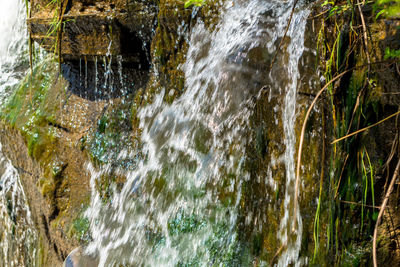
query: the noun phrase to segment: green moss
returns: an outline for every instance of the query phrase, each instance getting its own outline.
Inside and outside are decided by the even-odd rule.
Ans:
[[[37,242],[38,242],[38,250],[36,260],[36,266],[46,266],[46,260],[48,256],[47,254],[47,250],[44,248],[44,244],[45,244],[42,237],[40,236]]]
[[[173,219],[168,222],[168,226],[169,234],[171,235],[175,235],[185,233],[191,233],[199,230],[203,227],[205,226],[205,222],[201,220],[196,216],[194,214],[190,215],[187,215],[183,212],[178,212],[178,214]]]
[[[117,165],[124,168],[131,167],[126,165],[126,161],[122,161],[118,158],[118,154],[125,149],[129,149],[133,148],[133,145],[131,136],[131,132],[133,128],[130,114],[132,111],[132,100],[128,98],[114,104],[107,109],[102,117],[97,121],[97,126],[85,140],[81,140],[81,146],[85,146],[93,162],[100,165],[112,162]]]
[[[371,266],[370,265],[369,258],[371,249],[371,245],[372,244],[368,243],[363,246],[357,246],[356,244],[352,245],[349,249],[345,249],[342,251],[341,260],[341,266],[346,267]]]
[[[252,261],[248,247],[245,243],[239,241],[236,235],[229,237],[227,233],[230,233],[229,228],[227,224],[222,223],[215,226],[213,234],[206,242],[205,245],[209,253],[214,266],[248,266]]]
[[[188,0],[187,2],[186,0],[184,7],[187,8],[191,6],[197,6],[199,7],[203,5],[205,1],[206,0]]]
[[[56,107],[52,107],[53,110],[49,110],[45,107],[47,94],[54,82],[56,76],[54,70],[54,63],[48,60],[46,60],[34,68],[32,75],[27,75],[15,92],[2,108],[0,117],[5,121],[14,127],[20,130],[26,139],[29,154],[37,160],[39,160],[43,152],[43,146],[49,145],[54,140],[53,136],[53,132],[45,127],[49,122],[50,117]]]
[[[55,71],[55,63],[50,60],[45,60],[33,68],[33,73],[26,76],[14,93],[1,109],[1,119],[8,124],[20,131],[26,142],[28,150],[28,154],[38,162],[45,168],[45,173],[51,174],[51,165],[53,149],[56,139],[56,133],[49,125],[55,112],[58,108],[55,102],[49,105],[48,100],[48,95],[49,91],[55,83],[57,79]],[[53,178],[50,174],[48,177],[43,177],[40,182],[43,195],[51,195],[54,188]]]
[[[197,234],[211,226],[212,232],[202,246],[204,249],[193,255],[188,259],[182,259],[176,266],[200,266],[205,263],[203,257],[207,255],[209,262],[213,266],[241,266],[249,264],[251,261],[249,248],[238,240],[236,235],[231,236],[232,233],[230,227],[224,223],[220,223],[213,225],[213,222],[202,219],[194,214],[188,214],[179,210],[175,217],[169,220],[168,225],[168,230],[173,239],[179,240],[184,236],[190,234],[196,235]],[[254,248],[260,248],[262,243],[260,236],[256,236],[253,240],[255,245]]]
[[[64,171],[67,167],[67,163],[59,160],[68,158],[64,151],[65,147],[72,145],[66,144],[60,139],[64,134],[68,134],[68,130],[64,131],[57,117],[60,114],[63,104],[67,102],[67,95],[65,92],[67,84],[57,73],[57,64],[50,59],[47,59],[35,66],[32,74],[28,74],[7,101],[1,108],[0,116],[2,123],[7,127],[15,129],[25,141],[28,153],[35,163],[37,163],[42,173],[36,184],[40,193],[43,195],[50,207],[50,211],[52,219],[52,228],[61,227],[61,229],[69,229],[74,211],[65,212],[71,206],[71,200],[67,201],[68,195],[69,178]],[[88,191],[81,194],[88,194]]]
[[[70,237],[74,237],[76,239],[81,243],[87,244],[90,240],[90,235],[89,230],[90,226],[90,222],[88,218],[84,216],[84,212],[87,208],[83,208],[81,212],[73,222],[71,227],[68,233]]]

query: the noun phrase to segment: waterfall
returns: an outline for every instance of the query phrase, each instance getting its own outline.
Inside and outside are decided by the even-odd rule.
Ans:
[[[20,179],[18,171],[2,153],[0,144],[0,229],[0,266],[37,266],[37,256],[39,252],[37,246],[38,237],[31,216],[27,200]],[[1,35],[0,44],[0,107],[4,102],[5,98],[9,95],[13,87],[17,85],[26,72],[28,66],[27,61],[27,38],[25,18],[26,18],[26,9],[23,1],[15,1],[7,0],[0,3],[0,31]]]
[[[226,0],[221,8],[219,22],[212,31],[200,20],[194,20],[189,31],[180,33],[188,46],[185,63],[179,67],[185,74],[185,89],[171,104],[165,101],[166,96],[176,93],[170,88],[158,88],[158,92],[151,103],[141,108],[138,113],[141,131],[140,144],[135,152],[120,151],[117,160],[134,162],[129,168],[110,162],[99,167],[88,162],[87,166],[91,176],[91,203],[85,213],[90,222],[90,241],[84,252],[95,256],[101,266],[133,265],[138,266],[251,266],[256,258],[242,229],[261,229],[269,220],[246,211],[244,204],[247,183],[252,179],[258,179],[272,187],[276,186],[271,173],[261,174],[265,177],[254,177],[246,165],[249,161],[248,146],[256,141],[250,121],[255,112],[257,102],[266,90],[271,90],[270,97],[281,97],[273,109],[277,117],[268,118],[278,126],[280,122],[283,126],[282,142],[285,152],[278,158],[273,158],[267,167],[274,169],[279,164],[284,164],[284,194],[282,214],[275,214],[279,223],[275,236],[283,249],[276,262],[276,266],[305,265],[307,260],[300,257],[302,230],[302,218],[299,209],[294,217],[295,149],[296,97],[300,75],[298,64],[304,50],[305,21],[310,12],[305,4],[296,10],[283,47],[278,53],[278,60],[271,72],[268,67],[286,28],[294,0]],[[37,266],[37,237],[17,169],[2,155],[0,143],[0,192],[1,232],[0,266]],[[28,70],[25,7],[22,2],[9,0],[0,2],[0,31],[4,37],[0,40],[0,105]],[[95,91],[113,89],[112,76],[117,74],[124,90],[129,88],[123,81],[122,57],[117,57],[118,71],[112,71],[111,64],[110,42],[107,56],[103,57],[104,65],[104,83],[100,84],[98,77],[97,55],[94,61],[94,80],[89,74],[87,61],[79,63],[80,86],[88,87],[88,81],[93,80]],[[115,174],[127,178],[122,187],[111,185],[109,199],[104,199],[97,190],[102,177]],[[269,266],[270,262],[259,262],[260,266]],[[257,53],[262,54],[255,59]]]
[[[115,188],[106,204],[97,192],[96,186],[99,179],[113,168],[112,163],[97,170],[90,163],[88,167],[92,174],[92,199],[90,207],[86,213],[91,222],[92,241],[87,248],[87,254],[97,254],[101,266],[111,266],[118,263],[139,266],[227,265],[249,265],[253,261],[250,250],[240,240],[239,222],[243,184],[251,178],[249,171],[243,166],[246,159],[246,145],[252,141],[249,130],[249,119],[254,109],[254,99],[259,97],[261,87],[260,78],[265,72],[252,65],[250,55],[253,50],[261,47],[271,54],[275,52],[277,42],[285,30],[293,1],[226,1],[221,13],[220,21],[214,32],[210,32],[199,20],[189,34],[184,36],[189,45],[185,64],[181,67],[185,74],[185,92],[171,104],[163,102],[167,89],[162,87],[154,102],[139,111],[142,148],[140,153],[129,155],[124,151],[120,153],[119,158],[133,158],[137,166],[132,170],[119,170],[127,179],[121,191]],[[299,77],[298,62],[303,50],[304,29],[308,12],[306,8],[294,14],[293,23],[288,32],[290,43],[287,48],[288,62],[283,63],[285,81],[271,73],[268,78],[273,87],[286,96],[281,109],[286,150],[282,159],[286,167],[285,210],[277,235],[282,244],[288,246],[279,258],[278,266],[286,266],[291,263],[299,263],[299,256],[302,227],[301,217],[298,210],[295,234],[291,232],[292,227],[294,192],[294,155],[296,138],[294,133],[297,81]],[[246,221],[251,218],[252,214],[246,214]]]
[[[11,165],[10,161],[6,159],[2,153],[0,144],[0,212],[1,216],[0,223],[0,266],[37,266],[37,256],[38,252],[37,247],[38,236],[31,218],[28,202],[19,178],[18,170]]]
[[[287,266],[292,262],[296,262],[301,248],[302,222],[299,209],[293,211],[294,207],[295,181],[295,161],[296,139],[294,126],[296,121],[296,100],[298,80],[300,76],[298,68],[298,62],[304,51],[304,39],[306,20],[309,14],[309,10],[305,9],[296,14],[293,19],[293,23],[289,27],[288,35],[292,38],[287,50],[290,56],[287,66],[287,74],[290,80],[286,87],[286,94],[283,109],[283,121],[285,136],[284,141],[286,148],[284,156],[284,160],[286,169],[286,187],[284,203],[285,213],[280,226],[279,237],[282,244],[288,244],[288,249],[281,255],[278,266]],[[289,243],[288,240],[292,234],[296,235],[292,238],[296,241]],[[297,213],[295,217],[297,221],[290,221],[290,218],[293,218],[293,212]],[[293,228],[296,229],[295,233],[291,233]],[[285,17],[287,18],[289,14],[287,13]]]
[[[12,86],[18,83],[25,73],[27,65],[26,63],[29,56],[26,54],[27,50],[27,35],[25,18],[26,20],[26,9],[23,1],[18,0],[16,1],[5,0],[0,3],[0,32],[2,36],[0,43],[0,104],[1,104]]]

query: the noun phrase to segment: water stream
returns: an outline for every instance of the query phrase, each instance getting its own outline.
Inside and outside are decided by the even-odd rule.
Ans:
[[[254,99],[260,92],[263,72],[252,65],[251,52],[258,48],[268,49],[273,54],[277,40],[283,35],[293,2],[269,1],[226,1],[220,21],[214,32],[209,32],[200,21],[185,38],[190,42],[185,64],[181,67],[185,74],[185,93],[169,105],[162,100],[167,91],[163,88],[152,104],[142,109],[139,114],[142,130],[141,140],[143,144],[141,153],[130,155],[122,151],[119,158],[132,157],[136,162],[136,169],[128,171],[123,169],[118,171],[128,178],[121,191],[115,189],[109,203],[104,203],[96,189],[96,180],[113,168],[111,164],[99,170],[88,164],[92,175],[92,202],[86,216],[90,218],[93,239],[86,252],[98,255],[101,266],[111,266],[118,263],[140,266],[150,266],[233,265],[248,266],[254,260],[249,247],[241,241],[239,217],[244,215],[250,222],[252,214],[241,214],[240,202],[244,183],[252,178],[244,166],[246,159],[246,145],[252,141],[249,132],[249,119],[254,109]],[[299,77],[298,61],[302,53],[305,23],[308,11],[304,9],[294,15],[294,22],[287,35],[291,40],[287,49],[288,61],[282,71],[288,77],[282,82],[278,81],[272,86],[286,96],[282,108],[286,150],[283,159],[286,169],[285,210],[278,235],[281,243],[287,245],[278,262],[278,267],[298,262],[302,229],[301,215],[297,214],[297,233],[291,233],[292,226],[294,193],[294,167],[295,135],[294,131],[297,81]],[[270,77],[270,81],[276,81],[276,77]]]
[[[11,91],[11,87],[18,83],[25,74],[27,62],[30,58],[27,54],[27,35],[25,17],[26,19],[26,8],[22,1],[11,1],[3,0],[0,4],[0,32],[2,36],[0,43],[0,104],[2,104],[7,94]]]
[[[267,218],[246,212],[243,204],[245,185],[250,179],[256,179],[245,165],[249,157],[247,147],[253,140],[250,122],[257,100],[263,92],[261,88],[267,83],[268,89],[282,96],[281,104],[272,107],[281,118],[270,118],[278,124],[282,121],[284,132],[282,139],[285,149],[284,155],[269,164],[272,169],[281,162],[285,165],[284,212],[276,215],[280,223],[277,238],[284,248],[277,261],[277,266],[300,265],[305,263],[307,259],[300,259],[302,219],[298,209],[296,217],[298,221],[293,221],[296,137],[294,127],[296,119],[296,101],[299,73],[298,65],[304,49],[305,24],[309,11],[305,4],[295,12],[292,24],[288,32],[288,45],[283,47],[282,62],[277,62],[279,71],[268,72],[267,67],[284,32],[294,1],[234,0],[224,2],[218,24],[212,33],[199,19],[189,32],[182,33],[189,46],[185,64],[179,66],[185,74],[185,90],[171,105],[164,101],[165,95],[175,93],[167,88],[160,88],[152,103],[139,110],[140,127],[142,131],[140,148],[134,152],[121,151],[116,158],[120,160],[128,159],[135,164],[129,168],[119,167],[116,174],[127,178],[122,188],[113,185],[111,197],[106,200],[98,193],[97,186],[102,176],[116,172],[113,162],[97,168],[90,163],[86,164],[91,174],[91,203],[85,214],[89,219],[91,240],[85,252],[98,258],[100,266],[229,266],[250,266],[254,263],[255,255],[245,237],[243,229],[260,228],[269,223]],[[3,215],[0,243],[0,266],[33,266],[37,252],[34,245],[37,237],[32,225],[24,193],[17,171],[0,152],[0,211]],[[21,78],[27,69],[20,59],[27,58],[26,47],[25,6],[18,1],[2,1],[0,5],[0,31],[4,37],[0,42],[0,104],[11,89]],[[99,85],[97,60],[103,59],[95,57],[95,91],[114,86],[110,75],[118,75],[123,88],[127,87],[122,78],[122,58],[117,58],[118,74],[111,69],[112,57],[108,53],[104,60],[105,83]],[[84,83],[88,82],[87,62],[79,60],[79,75],[85,77]],[[274,186],[274,181],[269,173],[259,179],[264,183]],[[24,225],[15,233],[13,227],[16,223]],[[26,251],[21,254],[10,255],[11,250]],[[253,55],[258,51],[264,51],[256,60]],[[262,266],[268,266],[269,262],[258,262]],[[254,227],[248,222],[259,222]],[[296,224],[296,231],[292,232],[292,226]]]
[[[2,153],[2,146],[0,143],[0,255],[0,266],[36,266],[38,253],[37,242],[38,237],[31,216],[27,200],[20,179],[18,171]],[[25,75],[29,65],[27,61],[27,36],[25,19],[26,9],[22,1],[0,1],[0,31],[1,35],[0,44],[0,105],[2,105],[7,96],[11,93],[13,89]]]
[[[37,242],[38,236],[32,220],[27,200],[20,179],[17,169],[13,167],[9,160],[5,158],[1,151],[1,144],[0,146],[0,212],[1,216],[0,223],[0,266],[33,266],[37,265],[37,257],[38,253]]]

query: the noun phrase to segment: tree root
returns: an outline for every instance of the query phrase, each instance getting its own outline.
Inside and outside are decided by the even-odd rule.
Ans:
[[[392,118],[400,114],[400,111],[397,112],[381,120],[376,123],[362,129],[356,131],[352,133],[337,139],[332,142],[331,144],[334,144],[340,141],[357,134],[367,130],[376,126],[382,123],[387,120]]]

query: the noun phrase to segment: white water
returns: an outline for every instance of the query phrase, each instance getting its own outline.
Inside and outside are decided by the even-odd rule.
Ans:
[[[239,240],[240,233],[237,227],[240,221],[243,184],[251,178],[243,166],[246,159],[246,144],[251,142],[248,122],[254,108],[253,96],[257,96],[261,86],[246,81],[244,75],[250,75],[253,82],[261,72],[254,67],[244,65],[249,59],[248,52],[260,46],[273,55],[277,41],[284,32],[293,1],[238,0],[226,1],[219,24],[214,32],[209,32],[200,21],[191,31],[190,35],[182,36],[190,43],[186,64],[181,67],[186,76],[185,92],[171,104],[164,103],[165,88],[161,88],[153,103],[140,111],[143,149],[141,155],[127,155],[122,151],[120,158],[135,157],[137,167],[130,171],[119,169],[119,173],[128,179],[120,192],[114,188],[114,195],[106,204],[97,193],[95,181],[114,167],[110,165],[98,170],[89,165],[92,176],[92,195],[91,206],[87,212],[91,222],[92,241],[87,249],[88,253],[97,254],[101,267],[119,263],[140,266],[174,266],[187,263],[198,263],[202,266],[216,264],[233,264],[229,255],[238,254],[235,259],[248,266],[252,260],[251,253]],[[295,137],[294,131],[297,82],[299,77],[298,62],[303,52],[304,30],[308,11],[305,9],[296,13],[288,33],[290,43],[284,53],[289,56],[281,74],[287,75],[286,82],[279,82],[282,77],[269,76],[269,80],[277,82],[272,86],[286,97],[281,108],[283,116],[285,153],[279,161],[284,162],[286,170],[285,207],[277,234],[281,244],[286,246],[279,259],[278,266],[286,266],[292,263],[300,265],[299,253],[302,230],[301,215],[297,214],[297,233],[291,233],[293,222]],[[19,266],[21,261],[33,261],[36,251],[30,250],[30,258],[21,258],[23,247],[16,248],[14,243],[32,249],[36,233],[29,228],[32,224],[17,171],[10,165],[9,161],[1,157],[1,164],[5,170],[1,178],[7,189],[0,192],[0,210],[4,216],[5,228],[1,255],[5,266]],[[25,7],[18,1],[0,1],[0,32],[4,37],[0,42],[0,103],[11,86],[16,84],[27,68],[16,71],[22,55],[26,58]],[[7,210],[6,194],[11,194],[21,226],[17,238],[11,238],[13,222]],[[19,251],[10,255],[10,247]],[[246,219],[253,216],[247,213]]]
[[[27,51],[27,36],[25,19],[26,17],[26,9],[23,1],[17,0],[1,0],[0,5],[0,32],[1,36],[0,41],[0,105],[4,100],[5,96],[9,92],[11,87],[18,83],[20,79],[24,76],[27,67],[26,63],[29,58]]]
[[[37,266],[37,233],[34,226],[29,209],[28,203],[22,186],[20,181],[18,172],[4,156],[2,153],[0,144],[0,266],[10,267],[15,266]]]
[[[141,156],[136,156],[136,169],[132,171],[119,170],[119,174],[126,176],[127,180],[121,192],[114,189],[113,196],[106,204],[96,192],[96,181],[112,169],[111,164],[97,171],[91,164],[88,169],[92,172],[92,203],[86,215],[90,217],[93,240],[86,251],[91,254],[97,254],[101,266],[111,266],[118,263],[140,266],[175,266],[181,264],[220,265],[225,264],[230,265],[239,260],[241,264],[248,265],[252,261],[250,253],[238,240],[239,235],[238,228],[243,184],[252,177],[243,167],[246,157],[246,144],[251,142],[248,122],[254,108],[252,97],[257,95],[261,87],[246,81],[245,75],[251,75],[250,81],[256,80],[261,71],[242,63],[249,61],[248,53],[254,48],[263,47],[273,54],[278,39],[284,32],[293,1],[227,1],[222,11],[221,20],[214,32],[210,32],[199,21],[189,35],[182,36],[190,43],[186,63],[182,68],[185,73],[185,92],[170,105],[162,101],[166,93],[164,88],[151,104],[141,110],[139,114],[142,130],[141,140],[144,145]],[[294,131],[297,81],[299,77],[298,62],[303,52],[304,31],[308,10],[295,13],[288,35],[291,40],[286,53],[290,56],[283,71],[286,82],[277,82],[273,86],[286,96],[282,108],[286,150],[282,159],[286,168],[285,210],[277,235],[282,244],[287,247],[279,258],[278,266],[286,266],[291,263],[300,264],[299,254],[302,229],[301,215],[297,214],[297,233],[291,233],[293,213],[294,189],[294,165],[295,135]],[[135,157],[122,152],[119,157]],[[270,76],[271,82],[283,78]],[[229,200],[220,196],[232,194]],[[246,221],[251,219],[252,214],[246,214]],[[236,253],[233,262],[229,256]],[[211,242],[216,250],[209,247]]]
[[[0,143],[0,266],[10,267],[15,266],[37,266],[37,233],[33,224],[27,200],[22,186],[20,180],[19,173],[5,157],[2,152],[2,146]],[[26,17],[26,10],[23,1],[15,0],[1,0],[0,7],[0,106],[25,74],[27,69],[27,36],[25,19]]]
[[[298,67],[298,62],[304,51],[304,40],[306,21],[309,14],[309,10],[305,9],[298,13],[293,17],[293,21],[289,28],[288,35],[292,38],[287,50],[290,56],[287,66],[287,74],[290,79],[290,81],[286,88],[286,93],[285,102],[283,110],[283,121],[285,136],[284,140],[286,147],[284,159],[286,170],[286,187],[284,203],[284,216],[281,221],[280,230],[278,234],[282,244],[287,244],[288,248],[283,252],[279,260],[279,266],[288,266],[290,262],[295,262],[299,265],[298,257],[301,247],[302,225],[300,211],[298,208],[296,216],[297,221],[289,221],[293,216],[295,178],[295,152],[296,138],[294,126],[296,119],[296,101],[298,81],[300,77]],[[290,235],[294,235],[294,242],[289,241]],[[296,230],[295,233],[291,233],[294,226]],[[285,17],[291,16],[288,11]]]

